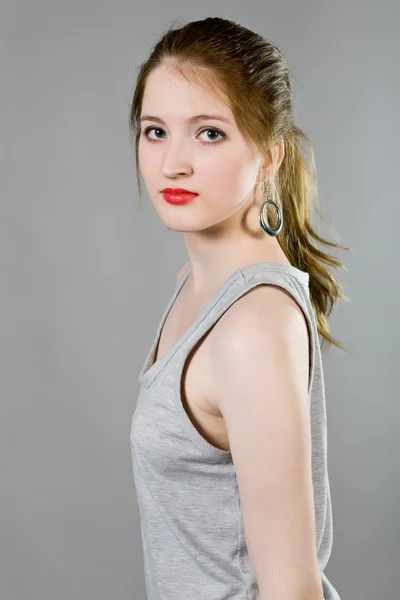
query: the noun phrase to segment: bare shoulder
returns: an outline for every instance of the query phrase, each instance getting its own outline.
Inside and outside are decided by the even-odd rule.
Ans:
[[[185,271],[190,264],[190,263],[189,259],[179,270],[176,279],[176,283],[178,283],[182,276]]]
[[[216,402],[224,413],[224,398],[229,398],[232,382],[244,389],[255,386],[257,378],[266,385],[265,378],[276,377],[280,374],[282,378],[294,380],[301,386],[303,390],[307,390],[309,371],[309,337],[306,319],[302,310],[292,295],[280,286],[268,284],[254,287],[238,299],[220,319],[219,327],[215,328],[211,346],[212,384]]]
[[[261,284],[252,288],[238,299],[221,318],[221,326],[218,331],[219,342],[228,345],[237,340],[239,347],[244,347],[240,342],[245,334],[247,341],[254,340],[254,343],[261,342],[265,333],[269,331],[271,334],[283,336],[288,334],[292,335],[300,331],[303,335],[307,333],[307,324],[306,319],[300,306],[292,295],[285,289],[279,286],[270,284]]]

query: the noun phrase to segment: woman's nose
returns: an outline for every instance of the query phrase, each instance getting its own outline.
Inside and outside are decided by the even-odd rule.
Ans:
[[[191,162],[188,150],[184,142],[179,144],[172,145],[165,151],[164,160],[162,166],[162,174],[167,177],[171,177],[183,174],[191,174],[192,170]]]

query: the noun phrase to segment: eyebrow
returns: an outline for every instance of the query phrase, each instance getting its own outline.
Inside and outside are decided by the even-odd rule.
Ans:
[[[187,119],[188,124],[193,124],[201,120],[218,120],[226,123],[232,125],[231,121],[222,115],[214,114],[209,115],[205,114],[200,114],[191,117]],[[140,118],[140,122],[147,120],[158,122],[165,125],[165,121],[157,116],[145,115]]]

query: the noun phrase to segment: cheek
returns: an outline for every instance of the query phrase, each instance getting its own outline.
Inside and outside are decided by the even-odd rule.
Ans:
[[[203,190],[206,195],[207,201],[215,207],[221,207],[222,210],[237,207],[240,205],[251,192],[255,182],[255,177],[254,168],[246,162],[246,158],[241,158],[237,156],[231,157],[226,157],[222,160],[214,161],[208,165],[204,180],[205,186],[202,186]]]
[[[152,162],[153,164],[153,169],[154,167],[154,161],[151,161],[149,154],[139,143],[138,153],[138,157],[139,167],[145,180],[152,169]]]
[[[142,140],[138,144],[138,160],[140,169],[147,186],[150,186],[159,180],[160,167],[159,158],[157,154],[157,149],[151,147],[151,144]]]

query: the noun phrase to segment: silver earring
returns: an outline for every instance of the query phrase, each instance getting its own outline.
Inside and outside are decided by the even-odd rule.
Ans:
[[[283,223],[282,216],[282,212],[279,206],[268,196],[264,202],[261,207],[260,214],[260,223],[265,232],[273,236],[277,236],[280,232],[282,228]],[[274,228],[270,227],[264,217],[264,211],[268,204],[273,204],[276,209],[278,217],[278,225]]]

